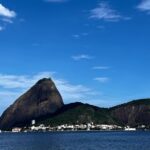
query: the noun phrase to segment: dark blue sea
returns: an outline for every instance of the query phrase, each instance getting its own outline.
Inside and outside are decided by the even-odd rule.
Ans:
[[[0,134],[0,150],[150,150],[150,132],[49,132],[45,133],[4,133]]]

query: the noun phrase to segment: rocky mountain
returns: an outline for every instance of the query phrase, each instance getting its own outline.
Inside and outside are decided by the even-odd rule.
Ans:
[[[130,125],[128,126],[136,127],[140,125],[145,125],[150,128],[150,99],[143,99],[134,101],[124,104],[120,105],[110,108],[102,108],[90,105],[77,102],[75,103],[64,105],[62,98],[53,81],[46,78],[39,81],[30,89],[24,94],[15,101],[9,108],[5,110],[0,119],[0,129],[4,130],[8,130],[12,128],[12,127],[25,126],[29,125],[34,118],[38,124],[42,124],[49,125],[53,126],[62,124],[66,124],[87,123],[92,122],[96,124],[113,124],[125,126]]]
[[[11,128],[15,126],[19,126],[27,124],[29,121],[30,123],[32,119],[37,119],[41,117],[49,115],[54,113],[59,109],[64,106],[64,104],[61,96],[54,83],[51,79],[44,78],[36,83],[33,87],[15,101],[2,115],[0,119],[0,129],[2,129],[6,130]]]
[[[128,125],[134,127],[138,127],[136,126],[143,125],[150,126],[150,99],[140,99],[142,100],[138,100],[132,101],[128,103],[116,106],[110,109],[111,115],[116,119],[123,125]]]

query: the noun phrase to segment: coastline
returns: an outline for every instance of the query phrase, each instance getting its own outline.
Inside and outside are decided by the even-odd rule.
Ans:
[[[126,133],[131,132],[129,133],[136,132],[149,132],[150,130],[130,130],[132,131],[128,130],[129,131],[123,130],[79,130],[75,131],[71,130],[66,130],[62,131],[29,131],[25,132],[23,131],[19,132],[5,131],[0,132],[0,134],[7,133],[15,134],[24,133],[96,133],[94,132],[98,133],[99,131],[99,133],[106,132],[128,132]]]

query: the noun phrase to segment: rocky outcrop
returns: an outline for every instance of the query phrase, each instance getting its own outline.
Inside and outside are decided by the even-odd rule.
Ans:
[[[16,100],[13,105],[10,106],[2,115],[0,119],[0,129],[7,130],[15,126],[19,126],[27,124],[29,121],[30,123],[32,119],[37,119],[41,117],[55,113],[58,110],[64,105],[62,98],[54,83],[51,79],[44,78],[36,83],[32,88]]]
[[[118,120],[119,120],[119,122],[123,125],[127,125],[135,127],[142,125],[144,125],[149,126],[150,124],[150,99],[141,99],[143,100],[138,100],[134,101],[124,104],[114,107],[110,109],[112,116]]]

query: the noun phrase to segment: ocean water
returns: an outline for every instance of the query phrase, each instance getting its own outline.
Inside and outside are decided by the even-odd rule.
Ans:
[[[0,134],[0,150],[150,150],[150,132],[49,132],[45,133],[4,133]]]

